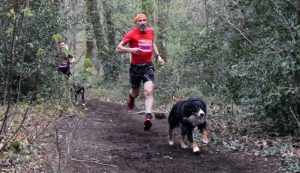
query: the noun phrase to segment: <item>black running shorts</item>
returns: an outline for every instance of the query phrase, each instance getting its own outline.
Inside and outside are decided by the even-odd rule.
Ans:
[[[148,81],[155,81],[155,75],[154,71],[155,71],[154,67],[152,63],[146,63],[144,64],[131,64],[129,70],[130,78],[130,82],[131,88],[133,88],[135,89],[140,87],[141,80],[144,83]]]

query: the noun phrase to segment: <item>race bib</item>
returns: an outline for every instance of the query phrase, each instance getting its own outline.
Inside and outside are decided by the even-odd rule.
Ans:
[[[67,67],[68,66],[67,62],[63,62],[58,66],[63,67]]]
[[[138,43],[138,48],[142,49],[144,52],[152,52],[152,40],[139,40]]]

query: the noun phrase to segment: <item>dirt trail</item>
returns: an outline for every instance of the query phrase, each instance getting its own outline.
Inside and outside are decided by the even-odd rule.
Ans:
[[[194,173],[205,172],[226,173],[267,172],[274,173],[279,169],[272,165],[272,160],[263,158],[257,158],[235,151],[222,152],[219,148],[211,143],[204,145],[199,143],[201,151],[198,155],[194,155],[191,149],[181,149],[179,142],[179,128],[175,129],[175,145],[169,146],[167,141],[168,133],[168,126],[167,119],[154,119],[152,127],[150,131],[143,131],[143,125],[144,115],[138,114],[133,114],[135,111],[129,111],[126,106],[110,102],[94,101],[89,101],[86,106],[85,118],[81,120],[71,147],[70,153],[72,153],[71,158],[66,169],[67,172],[78,173]],[[66,133],[76,124],[68,118],[64,129]]]

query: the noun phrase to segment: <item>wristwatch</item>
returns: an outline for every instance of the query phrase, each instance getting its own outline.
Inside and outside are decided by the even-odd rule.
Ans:
[[[156,59],[158,59],[158,56],[161,56],[161,54],[157,54],[156,56],[155,54]]]

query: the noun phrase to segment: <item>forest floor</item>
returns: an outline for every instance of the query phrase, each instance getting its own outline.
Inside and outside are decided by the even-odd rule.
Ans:
[[[207,144],[198,143],[200,150],[199,154],[194,155],[191,148],[185,149],[181,148],[179,143],[180,129],[178,128],[174,129],[175,135],[174,139],[175,143],[173,146],[168,145],[168,124],[167,119],[153,119],[153,125],[150,131],[143,131],[144,114],[137,114],[138,110],[134,109],[131,111],[123,104],[101,101],[91,100],[86,104],[85,117],[81,119],[69,149],[71,154],[70,158],[63,172],[78,173],[160,173],[189,173],[198,172],[233,173],[235,172],[240,173],[253,172],[258,173],[262,172],[267,173],[273,173],[278,172],[279,166],[278,160],[271,157],[258,157],[247,154],[241,151],[236,151],[227,150],[211,142]],[[66,117],[64,120],[64,134],[69,133],[76,124],[72,117]],[[209,127],[210,122],[208,122],[208,133]]]

